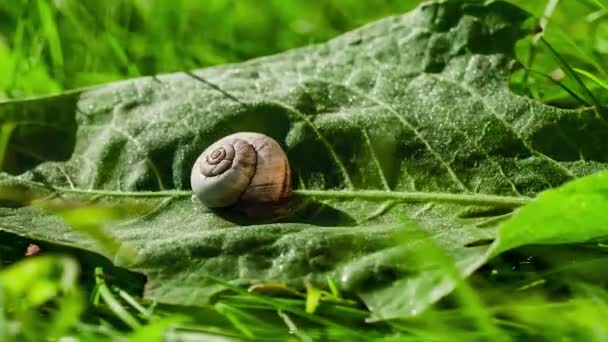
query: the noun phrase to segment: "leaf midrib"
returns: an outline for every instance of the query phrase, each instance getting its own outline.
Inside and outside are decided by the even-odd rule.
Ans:
[[[419,203],[424,202],[447,203],[466,205],[495,206],[516,208],[527,204],[534,200],[534,198],[525,196],[507,196],[483,194],[467,194],[435,192],[419,192],[376,190],[294,190],[293,194],[298,197],[353,200],[357,199],[371,201],[378,201],[389,200],[403,202]],[[192,196],[192,192],[187,190],[140,191],[89,190],[76,188],[54,187],[49,188],[43,184],[29,181],[24,182],[34,186],[45,188],[61,194],[71,194],[88,196],[156,198],[171,197],[175,198]]]

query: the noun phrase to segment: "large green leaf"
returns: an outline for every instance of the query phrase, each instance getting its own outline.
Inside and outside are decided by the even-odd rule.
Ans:
[[[606,123],[593,109],[559,110],[513,94],[508,87],[514,44],[522,35],[521,25],[528,15],[506,2],[476,3],[445,1],[428,3],[403,16],[384,19],[322,44],[240,64],[132,80],[52,98],[0,104],[1,123],[16,125],[6,153],[15,160],[27,159],[30,170],[18,176],[3,174],[0,179],[3,190],[0,229],[32,239],[92,250],[105,255],[118,264],[147,275],[146,296],[164,303],[202,305],[223,288],[209,276],[241,285],[277,282],[300,288],[307,283],[323,287],[331,276],[342,289],[357,294],[370,307],[374,319],[386,319],[418,313],[453,289],[455,283],[442,260],[424,252],[431,242],[452,259],[463,277],[471,273],[487,260],[498,223],[540,191],[608,167]],[[258,131],[273,137],[287,149],[298,192],[287,213],[274,222],[247,221],[229,211],[210,211],[191,199],[188,191],[190,167],[199,153],[216,139],[237,131]],[[104,207],[124,208],[122,212],[94,213],[86,208],[69,211],[64,204]],[[87,236],[98,236],[95,218],[104,219],[106,231],[116,238],[100,242]],[[59,131],[67,131],[65,141],[52,136]],[[16,174],[23,164],[11,163]],[[47,200],[24,205],[41,196]]]
[[[557,189],[544,192],[532,203],[519,210],[516,215],[502,226],[495,244],[494,254],[526,244],[560,244],[590,241],[608,237],[608,215],[604,212],[608,206],[608,172],[601,172],[569,183]]]

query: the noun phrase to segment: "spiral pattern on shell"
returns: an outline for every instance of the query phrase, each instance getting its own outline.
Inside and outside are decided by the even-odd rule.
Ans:
[[[193,192],[202,203],[211,208],[227,207],[237,204],[277,203],[288,197],[291,191],[291,176],[287,157],[278,143],[271,138],[262,134],[245,132],[233,134],[221,139],[207,148],[198,158],[192,170],[191,177],[191,183]]]

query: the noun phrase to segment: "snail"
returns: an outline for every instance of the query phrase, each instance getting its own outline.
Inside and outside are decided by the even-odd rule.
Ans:
[[[291,175],[289,163],[286,154],[278,143],[266,135],[250,132],[240,132],[225,137],[212,144],[197,159],[192,169],[191,176],[191,185],[193,193],[203,204],[210,208],[221,208],[235,206],[253,206],[269,204],[280,204],[288,198],[291,192]]]

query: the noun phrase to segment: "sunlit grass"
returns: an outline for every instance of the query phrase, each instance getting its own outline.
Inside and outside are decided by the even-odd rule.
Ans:
[[[314,2],[298,0],[288,2],[277,0],[259,2],[252,0],[237,1],[211,0],[202,2],[189,0],[122,0],[101,2],[68,0],[57,1],[45,0],[27,1],[0,1],[0,97],[16,98],[54,93],[63,90],[145,75],[187,70],[213,65],[240,61],[283,51],[291,48],[324,41],[341,33],[382,17],[404,13],[418,4],[420,0],[395,1],[387,0],[374,2],[373,6],[366,2],[338,0]],[[584,69],[601,76],[606,76],[605,56],[608,51],[608,23],[604,0],[551,0],[508,0],[536,14],[543,29],[542,36],[573,67]],[[562,83],[573,90],[580,87],[574,75],[559,75],[568,70],[554,60],[554,54],[541,44],[526,42],[517,51],[520,61],[529,69],[541,73],[514,79],[514,89],[532,95],[540,100],[573,107],[579,102],[554,81]],[[606,98],[592,80],[585,85],[602,101]],[[577,94],[584,98],[590,94]]]
[[[375,19],[405,12],[413,7],[420,0],[374,2],[373,6],[366,2],[338,0],[326,1],[257,1],[253,0],[235,1],[213,0],[200,1],[184,0],[163,1],[121,0],[113,1],[39,0],[35,1],[0,1],[0,71],[3,76],[0,80],[0,89],[8,98],[51,93],[61,90],[127,78],[173,71],[180,71],[242,60],[279,52],[295,47],[320,42]]]
[[[282,341],[286,339],[307,340],[327,339],[370,340],[382,339],[415,341],[464,339],[503,340],[545,338],[549,340],[562,339],[601,341],[608,337],[608,329],[602,320],[608,312],[608,293],[604,288],[606,279],[598,283],[580,276],[594,271],[607,261],[596,247],[588,247],[588,251],[575,251],[585,261],[569,263],[568,267],[556,266],[543,271],[531,262],[528,254],[535,249],[529,247],[525,254],[512,254],[495,261],[463,287],[470,287],[471,292],[463,297],[466,301],[453,301],[454,297],[444,300],[436,307],[417,317],[380,323],[364,323],[369,314],[363,307],[320,302],[314,315],[306,312],[305,298],[272,297],[250,292],[215,279],[232,290],[211,305],[199,308],[160,306],[137,299],[138,294],[126,292],[119,287],[120,279],[113,279],[100,269],[96,270],[94,288],[86,288],[78,283],[78,265],[70,258],[50,255],[31,257],[0,272],[0,335],[3,341],[38,341],[42,336],[50,338],[73,336],[88,340],[127,340],[134,337],[137,341],[178,340],[186,337],[204,340],[210,337]],[[544,247],[532,258],[549,258],[546,252],[560,252],[556,247]],[[476,315],[482,315],[489,325],[476,325]],[[565,250],[564,254],[572,256],[573,251]],[[473,302],[485,303],[482,308]]]

